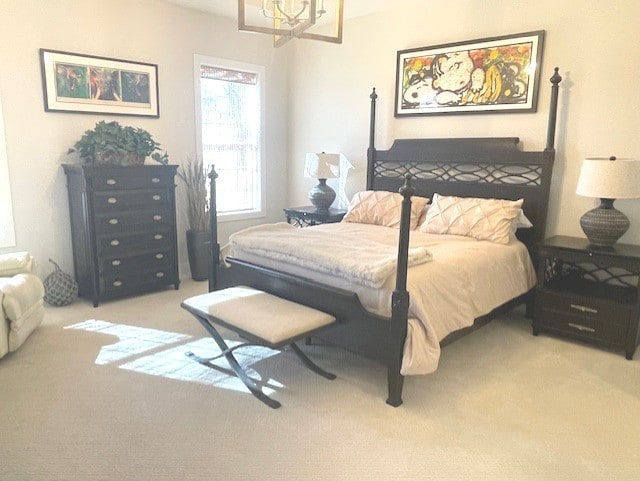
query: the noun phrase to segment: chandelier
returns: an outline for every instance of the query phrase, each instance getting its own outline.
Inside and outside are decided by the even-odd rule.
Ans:
[[[318,40],[342,44],[343,5],[343,0],[260,0],[260,4],[254,0],[238,0],[238,26],[239,30],[270,34],[274,36],[274,46],[279,47],[293,38],[301,38]]]

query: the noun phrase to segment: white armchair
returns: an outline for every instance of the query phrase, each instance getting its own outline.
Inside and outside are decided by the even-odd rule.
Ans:
[[[41,324],[44,316],[44,287],[42,281],[34,274],[35,262],[32,256],[26,252],[0,255],[0,358],[20,347],[31,333]]]

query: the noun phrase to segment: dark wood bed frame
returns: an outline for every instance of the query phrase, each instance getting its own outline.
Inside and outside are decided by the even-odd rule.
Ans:
[[[401,405],[404,376],[400,372],[407,329],[409,295],[406,289],[410,207],[410,196],[414,193],[428,198],[434,193],[468,197],[524,199],[523,210],[535,227],[518,231],[517,236],[532,252],[533,245],[544,237],[552,170],[555,155],[554,144],[559,84],[562,80],[557,69],[551,78],[552,90],[549,112],[546,147],[543,151],[525,152],[518,149],[519,138],[397,139],[389,150],[379,150],[374,147],[376,94],[374,89],[371,96],[370,141],[368,151],[367,190],[399,191],[404,196],[399,233],[398,258],[395,289],[392,296],[392,314],[390,318],[373,314],[365,310],[355,293],[230,257],[226,258],[230,268],[221,267],[217,230],[215,171],[210,172],[211,188],[212,264],[209,282],[210,291],[233,285],[247,285],[332,314],[337,320],[333,327],[322,332],[319,337],[323,340],[382,363],[387,367],[388,393],[387,403],[393,406]],[[454,332],[441,341],[444,345],[485,324],[494,317],[518,304],[526,302],[529,313],[533,295],[531,291],[475,320],[473,326]]]

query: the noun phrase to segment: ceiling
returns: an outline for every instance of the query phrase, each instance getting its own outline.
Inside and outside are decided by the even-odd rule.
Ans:
[[[236,0],[165,0],[165,1],[182,6],[237,20],[238,5]],[[344,0],[344,18],[353,18],[384,10],[384,7],[388,0]],[[247,0],[257,5],[261,5],[261,0]]]

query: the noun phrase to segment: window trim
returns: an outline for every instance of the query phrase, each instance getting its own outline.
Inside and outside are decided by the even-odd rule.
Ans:
[[[202,137],[201,85],[200,69],[201,65],[208,65],[217,67],[247,71],[256,74],[258,78],[257,82],[260,99],[260,120],[261,124],[259,144],[258,177],[260,184],[259,200],[260,204],[258,209],[245,212],[223,213],[218,213],[218,222],[226,222],[262,218],[266,217],[266,174],[265,137],[264,132],[265,124],[265,105],[266,101],[265,90],[265,82],[266,70],[264,66],[252,64],[198,54],[194,54],[194,78],[196,142],[197,155],[202,155],[203,150]]]
[[[8,165],[8,159],[6,149],[6,141],[1,96],[0,97],[0,214],[0,218],[4,227],[0,229],[0,248],[16,246],[16,242],[14,220],[12,206],[11,190]]]

